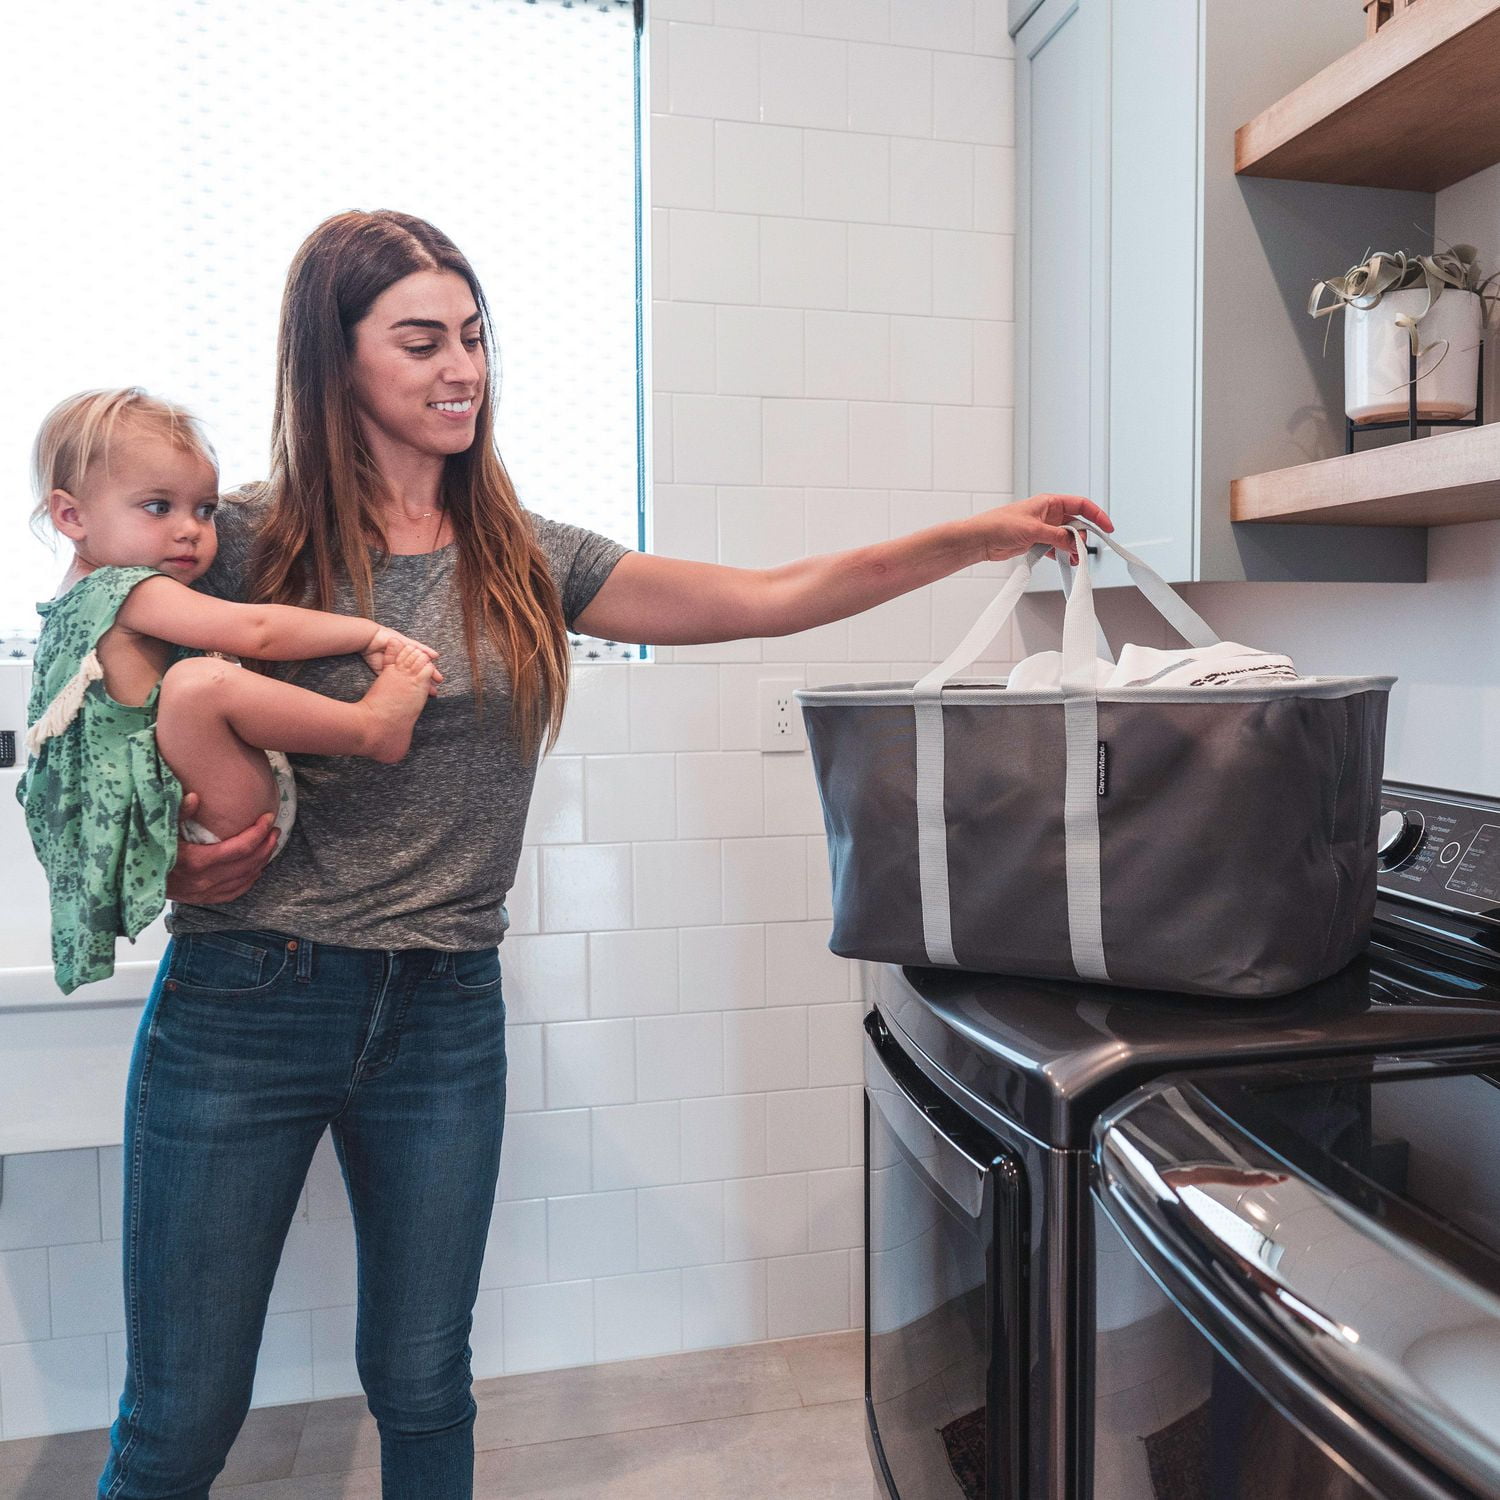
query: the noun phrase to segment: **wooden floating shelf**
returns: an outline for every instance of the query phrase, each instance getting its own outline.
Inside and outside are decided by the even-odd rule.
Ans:
[[[1500,519],[1500,424],[1491,424],[1393,444],[1234,480],[1231,485],[1231,518],[1235,521],[1333,525],[1436,526]]]
[[[1377,33],[1236,131],[1235,171],[1243,175],[1435,192],[1500,161],[1500,0],[1417,0],[1384,24]]]

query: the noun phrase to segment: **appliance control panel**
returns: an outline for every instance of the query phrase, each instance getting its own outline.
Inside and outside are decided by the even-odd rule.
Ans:
[[[1379,888],[1384,892],[1500,923],[1500,801],[1388,781],[1382,788],[1377,855]]]

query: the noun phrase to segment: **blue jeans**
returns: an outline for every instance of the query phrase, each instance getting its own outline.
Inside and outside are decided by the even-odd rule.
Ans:
[[[497,1181],[505,1099],[504,1019],[498,953],[352,949],[260,931],[184,935],[171,943],[142,1016],[130,1068],[125,1119],[123,1259],[127,1333],[127,1375],[96,1500],[205,1500],[246,1415],[272,1282],[316,1144],[329,1126],[349,1194],[357,1246],[357,1369],[379,1431],[383,1500],[472,1500],[474,1416],[468,1340]]]

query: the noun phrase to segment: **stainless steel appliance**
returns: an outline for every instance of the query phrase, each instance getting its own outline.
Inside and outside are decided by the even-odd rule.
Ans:
[[[1381,896],[1370,950],[1333,979],[1274,1002],[1228,1002],[935,970],[872,968],[873,1007],[866,1019],[867,1413],[874,1474],[890,1500],[1435,1500],[1500,1492],[1500,801],[1389,783],[1382,790]]]

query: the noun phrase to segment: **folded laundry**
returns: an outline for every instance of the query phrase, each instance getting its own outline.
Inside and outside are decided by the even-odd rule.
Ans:
[[[1100,690],[1124,687],[1218,687],[1246,681],[1296,680],[1300,677],[1289,657],[1257,650],[1233,642],[1222,642],[1172,651],[1132,644],[1123,645],[1118,663],[1096,658],[1096,683]],[[1037,653],[1018,662],[1007,677],[1007,689],[1014,691],[1061,689],[1062,653],[1054,650]]]

